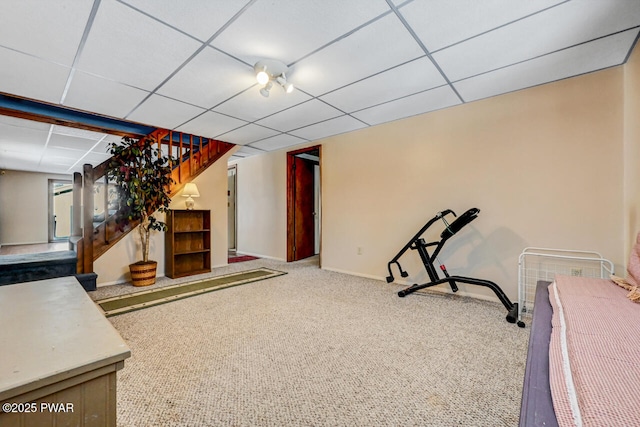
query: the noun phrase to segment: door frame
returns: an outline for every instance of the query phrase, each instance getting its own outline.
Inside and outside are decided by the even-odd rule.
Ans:
[[[294,183],[292,174],[294,159],[297,155],[318,150],[319,166],[320,184],[322,180],[322,148],[321,144],[301,149],[287,152],[287,212],[287,262],[293,261],[295,256],[294,250],[295,242],[295,234],[294,230],[295,218],[295,200]],[[319,245],[320,249],[319,258],[321,267],[322,239],[322,216],[320,216],[320,222]],[[322,206],[322,192],[321,185],[319,185],[320,199],[320,206]]]
[[[237,176],[238,168],[236,163],[232,165],[228,165],[227,169],[228,171],[228,176],[229,178],[229,171],[233,170],[234,179],[233,180],[233,205],[234,203],[233,212],[233,217],[232,219],[234,223],[233,230],[234,235],[233,236],[234,248],[228,248],[228,250],[237,250],[238,243],[237,240],[238,233],[237,230],[238,223],[237,206]],[[228,244],[231,236],[228,236]],[[230,190],[228,187],[228,198]],[[228,182],[228,177],[226,181]],[[229,214],[229,211],[226,212]],[[228,219],[229,222],[229,216]],[[229,246],[229,244],[226,245]]]

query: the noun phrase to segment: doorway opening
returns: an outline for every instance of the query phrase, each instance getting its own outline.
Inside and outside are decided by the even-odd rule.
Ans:
[[[237,253],[237,206],[236,193],[237,185],[236,181],[237,173],[237,165],[232,165],[228,167],[228,249],[229,255]]]
[[[320,254],[321,250],[321,147],[319,145],[287,153],[287,262],[296,261]],[[319,256],[319,266],[321,261]]]
[[[49,210],[48,232],[49,242],[58,242],[68,240],[71,234],[73,217],[73,186],[71,181],[63,180],[49,180]]]

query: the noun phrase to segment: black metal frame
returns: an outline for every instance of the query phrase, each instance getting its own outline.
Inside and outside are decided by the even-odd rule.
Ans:
[[[398,297],[404,297],[418,290],[446,283],[450,285],[452,292],[458,292],[457,282],[487,287],[493,291],[508,311],[506,319],[509,323],[516,323],[518,315],[518,303],[512,303],[499,286],[493,282],[487,280],[461,276],[449,276],[445,266],[441,264],[440,268],[445,277],[440,278],[434,263],[446,241],[479,215],[480,210],[476,208],[471,208],[457,218],[450,224],[446,221],[445,216],[451,214],[456,218],[456,213],[448,209],[437,213],[435,217],[428,221],[425,225],[398,253],[388,264],[389,275],[386,279],[388,283],[395,281],[392,270],[392,264],[396,264],[402,277],[407,277],[408,273],[403,270],[398,260],[408,249],[417,250],[431,281],[423,284],[415,284],[398,292]],[[438,220],[443,220],[446,229],[441,233],[441,241],[426,243],[422,236],[426,230]],[[429,254],[427,247],[435,246],[433,253]],[[524,323],[518,320],[517,325],[524,328]]]

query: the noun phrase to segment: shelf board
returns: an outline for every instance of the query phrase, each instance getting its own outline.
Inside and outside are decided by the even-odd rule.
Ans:
[[[183,251],[179,252],[175,252],[174,256],[175,255],[177,256],[184,255],[196,254],[205,253],[209,253],[210,251],[210,249],[198,249],[200,250]]]

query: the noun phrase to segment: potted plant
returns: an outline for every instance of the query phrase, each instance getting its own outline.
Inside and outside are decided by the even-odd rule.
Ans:
[[[171,176],[171,156],[164,156],[157,148],[157,142],[148,137],[140,139],[125,137],[118,143],[110,143],[107,150],[112,156],[108,169],[109,182],[113,182],[118,194],[118,211],[116,219],[117,224],[122,228],[128,225],[134,226],[139,223],[138,228],[142,251],[142,260],[129,265],[133,286],[147,286],[155,283],[157,262],[148,260],[151,230],[162,231],[167,229],[166,224],[152,215],[157,211],[164,213],[169,208],[170,198],[170,186],[174,182]]]

